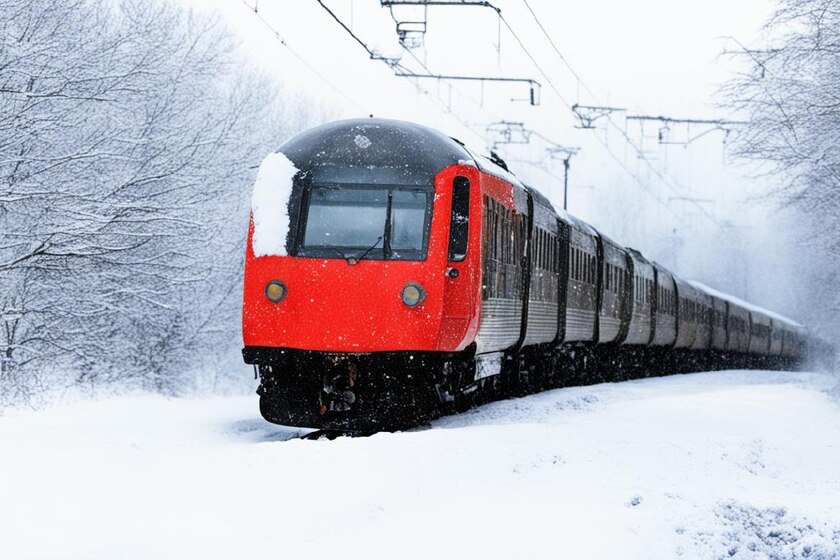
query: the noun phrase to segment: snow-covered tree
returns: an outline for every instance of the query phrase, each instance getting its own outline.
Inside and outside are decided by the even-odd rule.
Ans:
[[[173,393],[192,383],[196,371],[206,368],[216,376],[240,346],[238,318],[240,269],[248,210],[249,187],[258,161],[293,131],[294,123],[306,123],[309,114],[300,101],[285,103],[278,85],[245,72],[229,33],[214,19],[196,15],[167,2],[155,0],[68,0],[0,0],[0,337],[0,399],[25,398],[40,388],[68,384],[96,385],[113,382]]]
[[[736,145],[739,155],[765,163],[765,171],[779,179],[777,192],[783,203],[796,213],[802,228],[802,271],[803,315],[835,340],[839,340],[840,293],[836,281],[840,274],[840,4],[835,0],[781,0],[779,9],[767,24],[767,45],[754,49],[744,49],[747,68],[725,87],[728,100],[748,117],[749,123],[739,135]]]

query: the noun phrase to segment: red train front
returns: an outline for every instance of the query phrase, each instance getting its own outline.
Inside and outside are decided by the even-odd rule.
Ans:
[[[359,418],[376,427],[395,412],[399,395],[418,400],[432,397],[430,376],[448,356],[461,354],[475,338],[479,321],[481,261],[480,246],[480,218],[471,223],[470,215],[481,216],[481,196],[474,193],[480,177],[469,153],[452,139],[419,125],[374,119],[341,121],[316,128],[293,139],[265,160],[257,177],[245,267],[243,327],[245,361],[259,366],[262,415],[277,423],[326,427],[359,426]]]

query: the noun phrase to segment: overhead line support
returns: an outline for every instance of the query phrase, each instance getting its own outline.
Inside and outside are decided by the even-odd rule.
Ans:
[[[472,81],[489,82],[502,82],[525,83],[529,85],[529,103],[534,106],[539,105],[541,86],[540,82],[530,78],[487,77],[477,76],[449,75],[428,73],[426,74],[413,72],[405,70],[400,70],[394,73],[398,77],[446,80]]]

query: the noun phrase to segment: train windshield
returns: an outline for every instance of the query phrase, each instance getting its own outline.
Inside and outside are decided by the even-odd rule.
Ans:
[[[301,240],[298,253],[302,256],[378,259],[383,260],[422,260],[426,258],[433,192],[432,188],[377,186],[315,186],[309,189]]]

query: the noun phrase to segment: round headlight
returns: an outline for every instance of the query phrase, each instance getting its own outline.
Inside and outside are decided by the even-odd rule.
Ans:
[[[419,284],[414,282],[409,282],[403,289],[401,295],[402,302],[411,307],[417,306],[424,301],[426,297],[426,293],[423,287]]]
[[[268,300],[274,303],[278,303],[286,297],[287,293],[286,285],[281,280],[272,280],[266,285],[265,294]]]

